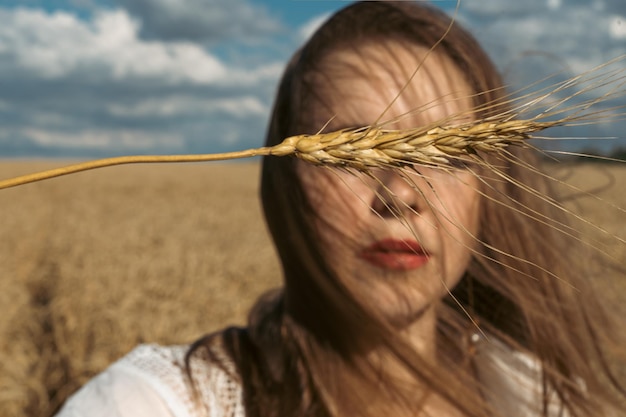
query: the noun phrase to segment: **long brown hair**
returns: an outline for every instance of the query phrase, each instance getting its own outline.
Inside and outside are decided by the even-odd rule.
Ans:
[[[220,334],[241,373],[247,416],[333,416],[341,414],[378,416],[402,410],[415,414],[423,397],[388,376],[365,353],[371,344],[382,345],[412,376],[467,416],[500,415],[475,391],[488,389],[476,381],[471,348],[463,336],[475,334],[477,326],[515,351],[526,352],[540,364],[543,405],[537,411],[548,416],[550,395],[572,415],[592,415],[614,400],[611,377],[600,344],[606,320],[586,281],[590,278],[577,237],[561,233],[568,216],[551,202],[553,192],[546,178],[535,170],[539,162],[531,150],[519,148],[502,159],[484,155],[485,165],[497,167],[501,175],[491,175],[484,165],[475,168],[482,182],[479,244],[463,280],[446,299],[439,314],[438,339],[441,361],[437,367],[421,358],[373,306],[363,305],[326,264],[315,228],[316,209],[310,205],[297,174],[295,159],[268,157],[263,160],[261,195],[267,223],[282,263],[286,286],[261,299],[251,313],[248,329],[231,329]],[[267,145],[274,145],[290,135],[315,132],[310,120],[311,103],[323,101],[325,90],[315,75],[324,71],[318,64],[336,50],[386,40],[430,48],[437,44],[435,53],[446,55],[461,70],[473,92],[477,119],[506,111],[506,95],[499,73],[474,38],[444,14],[419,2],[363,2],[344,8],[323,25],[289,63],[280,84],[267,135]],[[210,338],[199,341],[192,350],[209,342]],[[382,403],[369,400],[382,397]]]

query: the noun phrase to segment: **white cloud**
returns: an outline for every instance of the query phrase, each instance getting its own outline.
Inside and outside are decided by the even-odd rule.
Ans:
[[[615,39],[626,39],[626,18],[622,16],[614,16],[611,20],[610,26],[610,30],[611,36]]]
[[[98,148],[104,149],[112,147],[125,149],[129,151],[134,151],[148,149],[155,147],[155,145],[161,145],[171,149],[180,148],[183,144],[183,140],[180,135],[159,133],[150,133],[126,129],[110,130],[101,130],[89,129],[67,132],[52,132],[45,130],[34,128],[23,129],[21,133],[30,138],[34,143],[45,146],[60,147],[87,148],[91,149]]]
[[[200,47],[191,43],[163,43],[144,41],[138,38],[139,23],[122,10],[98,12],[93,22],[85,22],[66,12],[58,12],[50,15],[38,10],[20,9],[13,11],[0,9],[0,21],[5,22],[0,29],[0,50],[4,57],[14,56],[16,66],[33,74],[47,78],[67,77],[88,72],[90,77],[98,77],[119,79],[147,78],[159,80],[165,83],[187,83],[210,84],[223,79],[228,73],[225,65],[212,55]]]
[[[493,0],[461,0],[460,7],[460,12],[463,14],[469,14],[497,16],[510,15],[517,15],[531,11],[539,12],[547,9],[549,4],[552,0],[535,0],[515,1]]]
[[[162,41],[141,38],[142,21],[121,9],[94,9],[87,19],[67,12],[47,13],[38,9],[6,9],[0,8],[0,80],[4,84],[0,91],[0,152],[43,152],[47,149],[74,149],[86,156],[92,149],[98,155],[125,150],[129,152],[164,151],[174,148],[177,152],[203,150],[213,147],[219,150],[260,146],[275,84],[284,66],[272,56],[245,60],[230,61],[218,57],[201,44],[188,41]]]
[[[275,18],[263,7],[257,3],[245,0],[117,0],[118,4],[124,7],[134,15],[140,18],[142,22],[142,35],[150,38],[162,40],[184,40],[202,43],[213,43],[222,41],[226,39],[256,43],[261,38],[278,33],[283,28],[279,20]]]
[[[544,87],[551,91],[549,84],[581,74],[593,75],[589,71],[616,57],[626,56],[626,34],[622,27],[626,3],[622,0],[570,0],[566,1],[538,0],[511,2],[499,0],[463,0],[460,20],[479,40],[502,71],[511,92],[527,87],[533,89]],[[611,136],[623,138],[621,144],[625,143],[623,132],[626,126],[616,117],[604,124],[600,121],[569,131],[568,135],[585,137],[598,136]],[[587,85],[595,87],[558,108],[564,110],[581,99],[596,100],[620,84],[614,77],[611,86],[602,87],[596,79]],[[622,109],[626,101],[623,86],[617,97],[599,99],[595,110],[600,111],[614,106]],[[555,104],[581,87],[578,86],[556,94],[545,102]],[[621,59],[604,70],[626,73],[626,59]],[[585,146],[585,141],[573,141],[578,146]],[[556,75],[549,81],[540,81],[551,75]],[[595,142],[590,146],[602,146]]]
[[[225,113],[235,118],[240,118],[254,116],[263,116],[269,112],[268,106],[264,104],[256,97],[250,96],[216,99],[212,100],[195,97],[177,96],[179,97],[170,97],[166,100],[156,99],[150,99],[128,105],[128,104],[111,103],[108,107],[109,112],[114,115],[129,117],[173,117],[186,115],[219,112]]]
[[[562,1],[560,0],[547,0],[547,5],[549,9],[554,10],[558,9],[561,7],[562,3]]]
[[[626,53],[624,42],[620,38],[623,32],[618,19],[608,8],[591,8],[586,4],[561,5],[558,9],[548,10],[545,6],[541,7],[528,6],[523,13],[513,5],[514,12],[508,11],[495,18],[492,10],[487,6],[479,13],[481,1],[469,0],[464,4],[474,13],[463,17],[465,22],[474,32],[482,43],[491,51],[494,58],[503,68],[513,64],[523,66],[523,55],[531,52],[545,57],[545,65],[554,68],[557,61],[561,61],[560,67],[569,67],[575,72],[588,70],[611,58]],[[543,75],[540,67],[534,66],[531,72],[536,74],[539,80]]]

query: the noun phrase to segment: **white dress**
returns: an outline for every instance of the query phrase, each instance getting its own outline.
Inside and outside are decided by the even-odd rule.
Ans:
[[[210,351],[216,361],[207,361],[201,356],[194,355],[190,365],[199,394],[195,399],[186,375],[184,360],[188,346],[175,346],[141,345],[88,383],[69,399],[57,417],[245,417],[241,385],[233,363],[219,347],[213,346]],[[485,394],[487,400],[503,415],[513,417],[533,417],[541,414],[542,400],[540,367],[528,355],[512,351],[499,342],[477,338],[477,353],[475,358],[478,377],[487,387]],[[550,403],[550,415],[563,416],[559,402],[555,398]]]

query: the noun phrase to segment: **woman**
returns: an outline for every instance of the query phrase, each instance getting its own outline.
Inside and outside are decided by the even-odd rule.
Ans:
[[[549,198],[549,184],[533,167],[536,162],[529,150],[518,148],[505,155],[451,158],[441,154],[438,167],[416,166],[403,169],[374,169],[364,172],[313,165],[296,159],[268,157],[263,161],[262,198],[267,222],[282,262],[285,288],[261,299],[253,311],[247,329],[233,328],[205,337],[190,347],[141,347],[100,375],[69,401],[60,416],[97,415],[208,416],[379,416],[383,415],[464,416],[598,416],[618,401],[599,345],[606,329],[595,324],[604,317],[588,289],[586,268],[576,250],[578,239],[563,231],[567,219]],[[281,81],[267,137],[268,146],[298,134],[384,124],[389,129],[462,124],[507,112],[505,91],[492,63],[471,36],[446,16],[420,3],[365,2],[350,6],[334,15],[291,60]]]

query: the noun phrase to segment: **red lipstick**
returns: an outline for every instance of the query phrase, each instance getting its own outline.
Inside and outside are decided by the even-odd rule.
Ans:
[[[422,266],[428,261],[429,255],[416,241],[411,240],[384,239],[374,243],[363,250],[359,253],[359,257],[365,260],[375,266],[385,269],[400,271],[406,271],[416,269]]]

